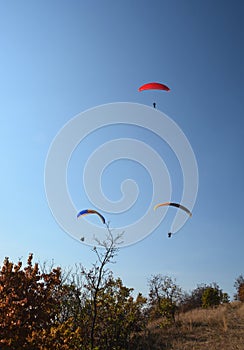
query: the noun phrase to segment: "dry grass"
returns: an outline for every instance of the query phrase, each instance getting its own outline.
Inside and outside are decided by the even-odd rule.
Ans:
[[[150,324],[146,333],[138,339],[133,349],[138,350],[169,350],[167,349],[176,350],[244,350],[244,303],[233,302],[219,307],[215,309],[198,309],[179,315],[175,325],[168,327],[160,327],[160,322],[156,321]]]

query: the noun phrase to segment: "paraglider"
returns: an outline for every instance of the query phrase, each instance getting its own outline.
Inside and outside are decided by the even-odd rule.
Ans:
[[[86,209],[81,211],[77,214],[77,218],[79,218],[83,216],[85,216],[89,214],[95,214],[99,216],[103,224],[107,223],[106,222],[105,218],[97,211],[92,209]]]
[[[179,208],[183,210],[191,217],[192,215],[191,211],[189,209],[182,205],[178,203],[168,202],[164,202],[166,203],[160,203],[154,206],[154,210],[155,210],[160,207],[165,206],[173,206]],[[170,238],[172,236],[172,232],[168,232],[168,237]]]
[[[161,90],[170,91],[170,88],[164,84],[155,82],[149,82],[151,83],[147,83],[141,86],[140,86],[138,90],[140,91],[149,90]]]
[[[173,206],[179,208],[183,210],[184,210],[191,218],[192,214],[189,209],[182,205],[178,203],[168,202],[164,202],[166,203],[160,203],[154,206],[154,210],[155,210],[159,207],[164,206]]]
[[[156,82],[149,82],[151,83],[147,83],[143,85],[138,88],[139,91],[150,90],[159,90],[170,91],[170,88],[164,84]],[[153,106],[155,108],[156,108],[156,104],[154,101]]]

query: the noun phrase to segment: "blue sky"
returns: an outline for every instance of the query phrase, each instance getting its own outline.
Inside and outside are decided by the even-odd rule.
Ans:
[[[147,279],[153,274],[161,273],[175,277],[184,290],[192,290],[200,283],[217,282],[221,288],[232,296],[234,280],[239,274],[244,273],[243,184],[244,173],[243,156],[244,125],[243,114],[243,2],[219,0],[151,1],[80,1],[46,0],[33,2],[29,1],[0,2],[0,79],[1,205],[1,233],[0,260],[7,256],[15,261],[19,258],[25,259],[33,251],[36,261],[54,260],[56,265],[72,266],[79,261],[88,267],[95,259],[90,247],[73,239],[61,229],[53,217],[47,203],[44,185],[45,162],[51,142],[62,127],[79,113],[99,105],[114,102],[132,102],[149,105],[156,99],[158,109],[165,113],[179,125],[189,140],[196,156],[199,173],[199,189],[193,216],[173,239],[166,239],[172,218],[172,210],[168,213],[160,227],[142,241],[120,250],[116,264],[112,266],[114,273],[120,276],[126,285],[147,294]],[[112,180],[104,180],[105,189],[111,190],[110,196],[118,197],[119,175],[123,176],[122,169],[128,169],[145,192],[145,202],[140,198],[142,211],[150,197],[150,180],[140,167],[136,168],[129,162],[116,169],[116,164],[106,171]],[[165,151],[165,160],[171,173],[176,175],[177,163],[173,155],[151,135],[129,127],[122,130],[105,130],[105,135],[123,135],[140,138]],[[82,165],[76,165],[77,156],[75,152],[70,164],[71,172],[69,176],[70,193],[81,210],[88,202],[83,193],[79,199],[76,189],[81,183]],[[160,81],[172,87],[170,93],[159,92],[139,93],[137,88],[147,81]],[[94,148],[99,139],[103,142],[105,136],[99,134],[79,145],[77,152],[86,152],[89,147]],[[173,190],[178,195],[181,179],[173,175]],[[131,221],[141,213],[132,211],[131,217],[127,212],[125,219]],[[113,223],[122,222],[122,216],[112,216]]]

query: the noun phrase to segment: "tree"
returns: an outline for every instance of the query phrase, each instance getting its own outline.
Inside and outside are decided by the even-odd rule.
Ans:
[[[103,288],[99,291],[97,301],[97,318],[95,332],[96,336],[95,338],[96,346],[100,349],[127,349],[131,338],[135,332],[142,331],[145,326],[143,311],[143,307],[147,300],[139,293],[135,299],[132,297],[133,288],[129,288],[123,285],[121,278],[114,279],[111,273]]]
[[[219,305],[223,303],[227,303],[229,302],[229,298],[228,294],[223,292],[220,288],[217,283],[213,282],[213,283],[205,287],[205,290],[203,291],[202,300],[202,306],[203,308],[212,307]]]
[[[1,349],[5,350],[16,349],[29,349],[30,345],[27,338],[31,337],[32,332],[38,332],[44,329],[49,329],[53,323],[60,306],[59,302],[56,297],[60,284],[60,268],[53,269],[49,274],[40,274],[37,262],[32,266],[33,255],[30,254],[27,262],[27,266],[23,269],[20,260],[16,266],[6,257],[0,272],[0,337]]]
[[[216,306],[220,304],[220,296],[219,292],[217,288],[209,287],[207,287],[204,291],[202,297],[202,307],[205,308],[212,307]]]
[[[238,301],[244,302],[244,277],[242,274],[238,276],[235,281],[234,286],[235,287],[237,292],[234,296],[235,301],[236,300],[240,300]]]
[[[90,328],[90,348],[94,350],[96,336],[95,332],[98,313],[98,301],[100,292],[105,288],[106,283],[109,278],[110,271],[106,268],[107,264],[111,263],[118,252],[118,246],[121,241],[122,233],[114,237],[107,223],[107,230],[108,232],[105,240],[101,241],[96,238],[99,248],[95,246],[93,250],[98,258],[89,271],[81,265],[81,273],[84,281],[83,286],[88,297],[86,307],[90,316],[91,323]]]
[[[154,317],[164,317],[170,322],[175,322],[175,314],[179,303],[181,298],[182,293],[181,289],[171,277],[159,275],[153,275],[149,281],[149,301],[151,308],[151,315]]]
[[[228,303],[229,301],[229,297],[227,293],[223,292],[220,288],[216,283],[213,283],[208,285],[206,284],[199,284],[196,289],[195,289],[190,293],[185,293],[182,298],[180,305],[180,307],[181,311],[185,312],[196,308],[207,307],[212,307],[221,303]]]

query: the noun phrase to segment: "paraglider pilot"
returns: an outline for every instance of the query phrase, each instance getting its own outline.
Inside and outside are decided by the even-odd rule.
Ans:
[[[168,234],[168,238],[170,238],[172,234],[170,231]]]

